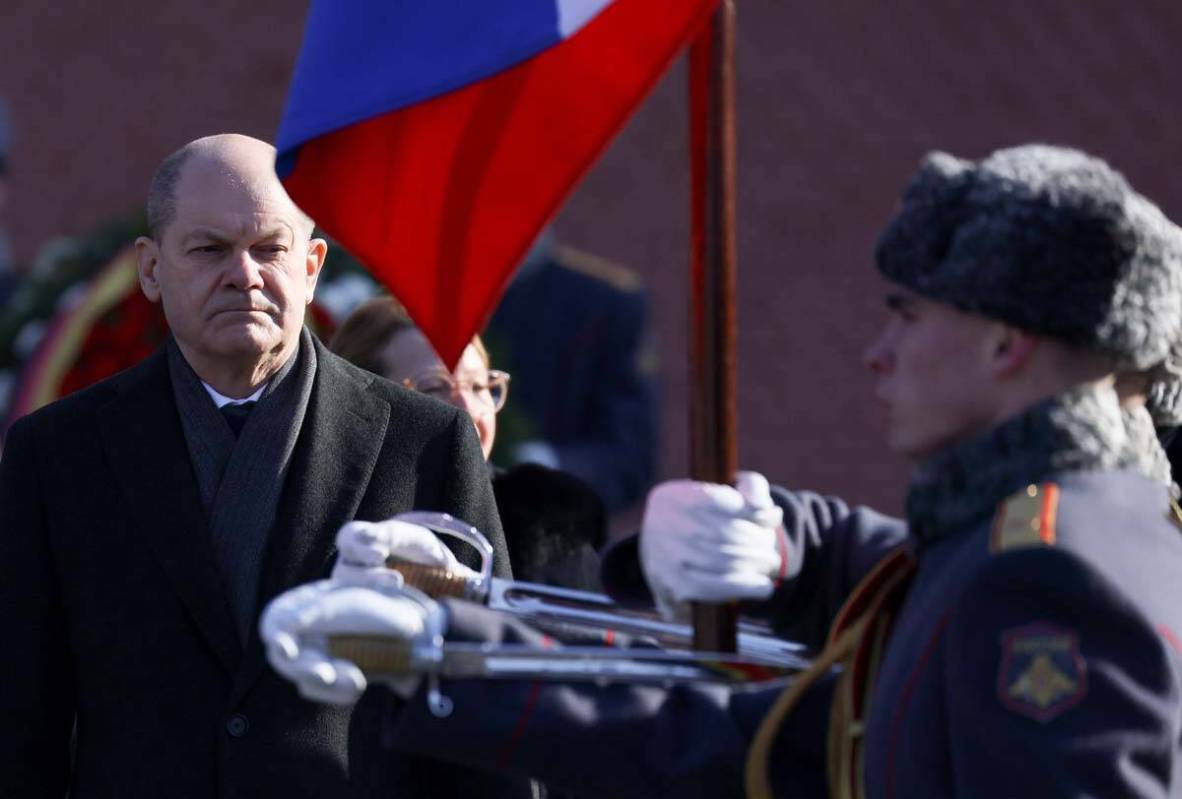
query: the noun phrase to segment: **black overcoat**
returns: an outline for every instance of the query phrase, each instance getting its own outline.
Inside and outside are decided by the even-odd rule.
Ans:
[[[334,797],[346,794],[350,711],[308,702],[266,665],[256,629],[243,648],[217,576],[205,515],[176,408],[165,356],[161,350],[142,364],[22,418],[12,427],[0,465],[0,616],[6,624],[0,698],[0,795],[7,797],[112,797]],[[493,540],[501,574],[507,571],[507,551],[473,425],[460,411],[358,370],[315,343],[319,368],[262,563],[259,606],[287,588],[326,576],[334,560],[334,532],[349,519],[378,520],[409,509],[445,510],[482,528]],[[76,754],[70,763],[71,726],[77,718]]]

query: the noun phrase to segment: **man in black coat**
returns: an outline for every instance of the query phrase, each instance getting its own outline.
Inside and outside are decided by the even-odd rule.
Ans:
[[[271,146],[243,136],[225,135],[196,140],[165,161],[154,179],[149,204],[150,236],[137,241],[141,287],[150,300],[162,303],[174,338],[146,362],[28,416],[12,426],[0,466],[0,612],[9,623],[0,696],[0,796],[24,799],[47,797],[325,797],[348,793],[348,711],[309,703],[266,667],[256,627],[258,612],[271,596],[329,572],[335,531],[351,519],[379,520],[412,508],[446,511],[481,527],[494,541],[497,572],[509,574],[506,550],[480,449],[467,415],[353,367],[325,350],[302,325],[327,248],[275,179]]]

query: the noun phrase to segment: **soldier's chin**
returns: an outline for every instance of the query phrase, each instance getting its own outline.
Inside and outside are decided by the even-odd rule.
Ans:
[[[923,461],[939,450],[939,443],[930,436],[926,436],[919,432],[909,429],[897,424],[893,424],[888,428],[887,437],[887,445],[890,450],[912,462]]]

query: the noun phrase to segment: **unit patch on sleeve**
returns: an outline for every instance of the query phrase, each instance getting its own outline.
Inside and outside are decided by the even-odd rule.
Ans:
[[[1087,691],[1086,666],[1079,649],[1078,636],[1074,631],[1044,622],[1034,623],[1002,633],[1002,653],[997,685],[998,696],[1002,704],[1011,711],[1043,723],[1051,720],[1082,701]]]

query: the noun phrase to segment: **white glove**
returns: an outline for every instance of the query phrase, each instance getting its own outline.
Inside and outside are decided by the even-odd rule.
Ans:
[[[778,541],[783,511],[772,501],[767,480],[757,472],[739,472],[735,487],[684,480],[666,482],[653,489],[648,498],[639,541],[642,568],[659,610],[665,618],[687,619],[689,601],[720,602],[748,599],[766,599],[772,593],[783,562]]]
[[[340,634],[375,635],[387,638],[411,640],[424,635],[429,604],[396,593],[401,582],[398,573],[388,572],[386,580],[390,593],[358,586],[342,585],[333,580],[322,580],[291,589],[272,600],[262,614],[260,629],[268,660],[275,670],[296,684],[300,694],[309,699],[330,704],[349,705],[355,703],[368,685],[362,671],[352,662],[332,657],[326,650],[328,636]],[[391,687],[403,698],[410,698],[422,677],[416,675],[390,681]],[[375,587],[380,578],[374,577],[371,582]]]
[[[443,568],[450,572],[463,574],[469,577],[478,577],[474,571],[459,563],[449,548],[430,530],[422,526],[394,519],[379,522],[352,521],[340,527],[336,540],[338,556],[332,572],[332,579],[342,584],[371,585],[371,580],[376,579],[380,588],[385,574],[391,573],[384,563],[391,556],[416,563]]]

